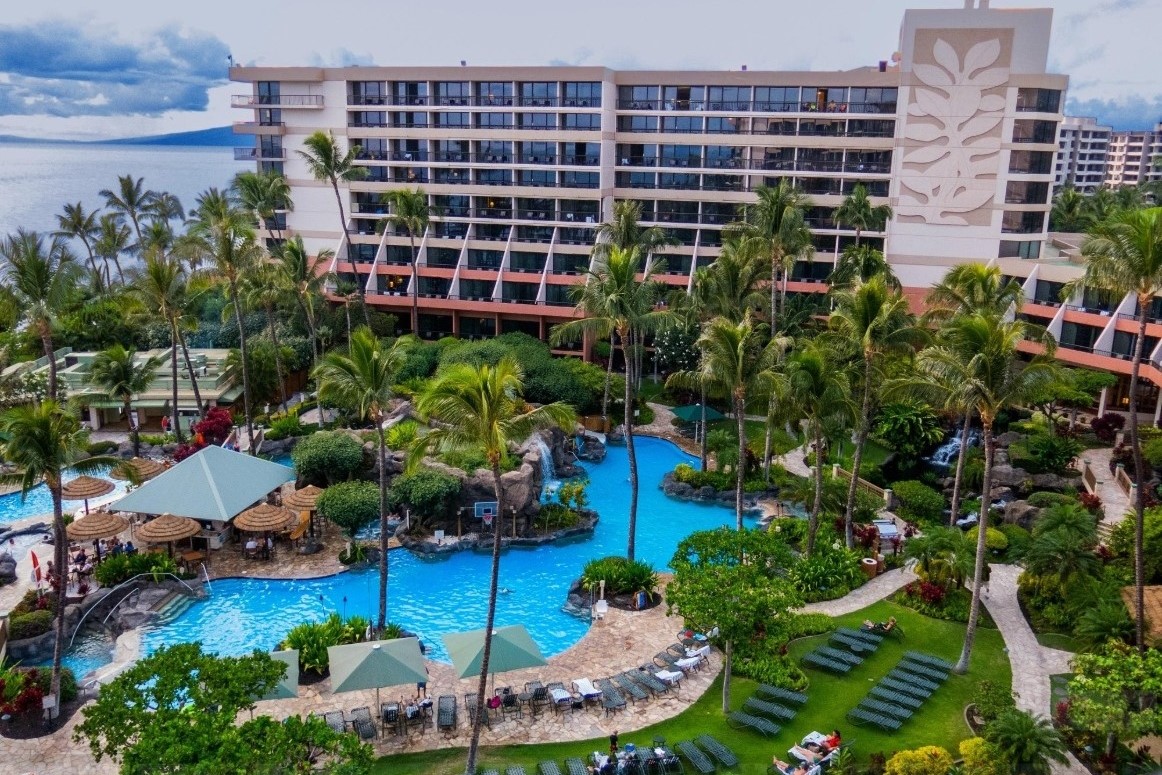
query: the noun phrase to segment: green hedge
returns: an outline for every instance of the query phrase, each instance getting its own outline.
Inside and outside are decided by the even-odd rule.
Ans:
[[[329,520],[339,526],[349,537],[353,537],[360,530],[379,518],[380,491],[375,483],[363,481],[352,481],[332,485],[319,495],[316,506],[319,516]]]
[[[106,455],[116,450],[118,446],[115,442],[107,440],[101,440],[90,443],[86,448],[87,453],[94,456]]]
[[[900,502],[899,515],[908,520],[931,523],[943,521],[943,511],[946,505],[945,497],[935,489],[915,480],[905,480],[894,483],[891,488],[893,492]]]
[[[421,520],[428,518],[442,519],[453,516],[459,503],[461,484],[458,477],[430,470],[420,470],[413,473],[408,473],[398,477],[392,481],[390,499],[393,508],[410,507],[412,516]]]
[[[594,590],[598,588],[600,580],[605,582],[605,591],[607,595],[615,595],[645,591],[652,594],[658,584],[658,577],[651,565],[641,561],[632,561],[620,556],[610,556],[589,561],[582,572],[581,583],[584,588]]]
[[[94,570],[95,579],[104,587],[112,587],[134,576],[145,573],[177,573],[177,566],[173,559],[164,554],[156,553],[138,553],[129,555],[123,554],[107,556]]]
[[[9,616],[9,638],[13,640],[20,640],[38,636],[50,631],[53,624],[54,612],[49,610],[40,610],[20,615]]]
[[[296,473],[306,481],[325,486],[348,480],[360,472],[364,464],[362,444],[344,433],[334,432],[320,432],[312,435],[299,442],[292,452],[292,458]]]

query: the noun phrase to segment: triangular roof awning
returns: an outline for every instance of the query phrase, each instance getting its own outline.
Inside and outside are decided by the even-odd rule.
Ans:
[[[701,422],[702,416],[702,408],[700,404],[675,407],[671,410],[676,417],[685,423]],[[708,422],[724,419],[724,414],[711,407],[707,406],[705,410],[705,418]]]
[[[154,514],[166,513],[202,520],[227,521],[294,478],[293,470],[289,467],[216,446],[210,446],[193,455],[145,484],[109,507],[116,510]]]

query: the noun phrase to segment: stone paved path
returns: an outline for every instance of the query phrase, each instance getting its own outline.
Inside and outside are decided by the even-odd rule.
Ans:
[[[839,599],[808,604],[801,610],[812,613],[823,613],[832,616],[841,616],[864,608],[889,596],[917,578],[910,567],[902,567],[884,573]]]
[[[1129,498],[1118,484],[1110,473],[1109,465],[1113,450],[1109,448],[1084,449],[1079,458],[1089,463],[1095,475],[1097,486],[1097,493],[1102,499],[1104,515],[1101,523],[1111,527],[1119,523],[1132,508]]]
[[[807,466],[804,460],[808,452],[806,444],[791,450],[783,455],[774,457],[773,460],[781,464],[787,472],[800,477],[807,478],[813,478],[814,474],[813,470]]]

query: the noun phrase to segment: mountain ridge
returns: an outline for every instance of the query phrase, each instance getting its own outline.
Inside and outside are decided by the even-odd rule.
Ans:
[[[134,145],[157,146],[210,147],[228,147],[240,144],[231,126],[222,126],[184,132],[134,137],[97,140],[74,140],[19,136],[13,135],[0,135],[0,143],[47,144],[82,145]]]

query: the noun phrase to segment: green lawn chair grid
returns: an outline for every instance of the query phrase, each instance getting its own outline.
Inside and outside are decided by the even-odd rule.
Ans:
[[[905,659],[897,665],[898,668],[907,672],[920,676],[938,683],[943,683],[948,677],[947,673],[937,669],[909,661]]]
[[[604,710],[608,713],[626,708],[626,701],[623,695],[617,690],[609,679],[600,679],[594,682],[595,686],[602,692],[602,701]]]
[[[650,694],[628,675],[623,673],[612,676],[611,680],[627,694],[635,704],[639,700],[645,700],[649,698]]]
[[[827,646],[820,646],[815,651],[826,657],[839,661],[845,662],[855,667],[863,662],[863,658],[849,652]]]
[[[847,715],[848,720],[857,726],[863,723],[869,723],[887,731],[897,731],[901,726],[901,722],[895,718],[872,712],[867,711],[858,707],[851,710]]]
[[[927,665],[950,673],[954,668],[953,664],[945,660],[926,653],[915,651],[905,651],[904,658],[918,663]]]
[[[766,716],[770,716],[783,721],[791,721],[795,716],[797,711],[776,703],[763,700],[756,697],[751,697],[744,702],[743,709],[748,712],[752,712]]]
[[[837,673],[844,674],[850,672],[852,665],[826,657],[814,651],[805,654],[802,661],[808,664]]]
[[[932,695],[933,691],[927,688],[888,677],[886,677],[879,682],[880,687],[912,696],[920,700],[926,700]]]
[[[698,772],[704,775],[708,775],[715,772],[716,768],[713,762],[698,748],[690,741],[681,741],[675,744],[675,748],[685,757]]]
[[[739,760],[735,754],[726,746],[708,734],[702,734],[695,738],[694,742],[725,767],[735,767],[739,765]]]
[[[911,710],[891,703],[865,697],[858,706],[868,711],[879,713],[887,716],[891,716],[903,721],[910,719],[914,713]]]
[[[547,760],[539,763],[538,768],[540,775],[562,775],[562,774],[556,762],[552,760]]]
[[[834,632],[851,637],[861,639],[878,646],[885,637],[865,630],[860,630],[844,627],[840,627]]]
[[[565,759],[565,764],[568,775],[589,775],[589,770],[580,758],[573,757]]]
[[[872,687],[869,691],[869,695],[898,705],[916,710],[920,708],[923,703],[922,699],[878,685]]]
[[[646,689],[656,697],[668,692],[670,687],[658,679],[653,675],[638,669],[628,671],[624,674],[627,678]]]
[[[870,654],[876,650],[877,645],[861,639],[855,638],[838,633],[833,633],[829,638],[829,643],[833,645],[837,645],[845,647],[855,654]]]
[[[766,736],[775,736],[781,731],[781,727],[768,719],[739,711],[735,711],[728,714],[727,719],[728,723],[737,728],[746,728],[760,733]]]
[[[759,684],[756,688],[756,693],[764,696],[770,699],[777,699],[801,705],[805,704],[809,697],[805,694],[767,684]]]
[[[927,690],[931,693],[939,689],[939,685],[920,676],[907,671],[898,666],[888,673],[887,677],[903,683],[915,685]]]

